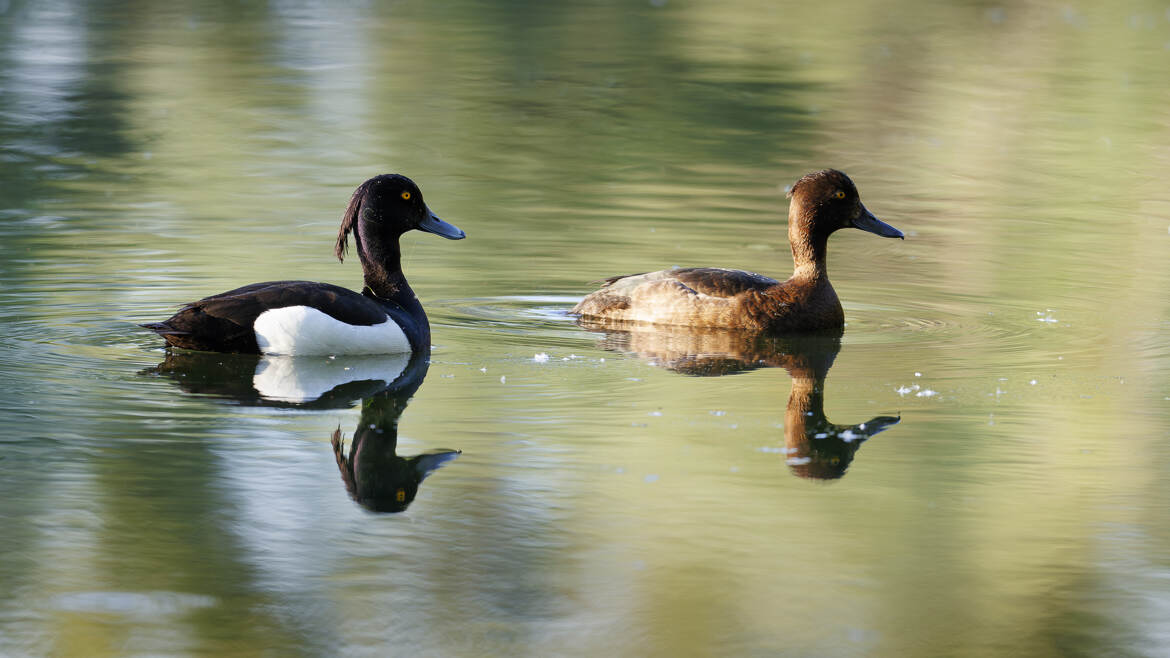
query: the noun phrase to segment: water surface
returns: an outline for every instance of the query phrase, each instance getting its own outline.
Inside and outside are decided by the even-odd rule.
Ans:
[[[1170,121],[1170,17],[1159,3],[899,3],[515,3],[177,4],[126,8],[118,2],[0,2],[0,472],[0,653],[7,655],[517,655],[1162,655],[1170,641],[1170,500],[1163,482],[1170,464]],[[251,281],[296,277],[359,286],[359,266],[330,256],[340,214],[356,184],[386,170],[411,175],[437,213],[469,233],[460,243],[415,233],[404,238],[404,268],[432,318],[431,363],[180,359],[135,324],[164,318],[180,303]],[[829,266],[849,323],[839,344],[742,347],[586,331],[565,314],[599,277],[671,266],[721,265],[787,276],[784,188],[805,172],[830,165],[850,172],[870,210],[908,235],[903,243],[852,230],[832,237]],[[372,512],[354,464],[368,455],[376,473],[427,473],[396,513]],[[425,467],[393,470],[422,455]]]

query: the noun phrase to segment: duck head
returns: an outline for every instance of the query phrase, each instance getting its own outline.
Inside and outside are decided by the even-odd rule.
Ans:
[[[799,265],[804,262],[824,262],[826,242],[830,234],[841,228],[857,228],[884,237],[905,239],[902,232],[878,219],[862,203],[855,185],[847,175],[838,170],[829,169],[805,175],[793,184],[786,195],[791,199],[789,211],[789,236],[795,259]]]
[[[441,219],[428,208],[417,185],[407,177],[397,174],[383,174],[367,180],[356,189],[343,216],[335,249],[336,256],[342,261],[347,250],[347,237],[352,231],[359,256],[362,260],[378,259],[381,244],[396,243],[399,236],[411,230],[419,230],[455,240],[465,238],[464,231]]]

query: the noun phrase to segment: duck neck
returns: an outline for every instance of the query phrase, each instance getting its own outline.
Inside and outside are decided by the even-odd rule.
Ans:
[[[794,263],[794,278],[817,280],[827,279],[827,242],[829,234],[825,232],[818,232],[815,228],[812,212],[803,212],[793,206],[789,215],[789,237]]]
[[[383,236],[368,230],[364,224],[359,229],[358,242],[357,246],[362,267],[365,286],[378,298],[395,301],[401,303],[414,300],[415,296],[402,272],[399,242],[399,236]]]
[[[823,408],[824,400],[824,377],[815,375],[810,371],[792,373],[792,386],[786,410],[785,435],[787,448],[794,449],[804,445],[819,426],[824,424],[825,416]]]

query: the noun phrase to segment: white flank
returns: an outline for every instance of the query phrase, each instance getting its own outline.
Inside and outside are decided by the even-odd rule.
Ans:
[[[340,385],[355,381],[380,380],[389,385],[402,373],[410,359],[409,352],[389,355],[331,358],[265,355],[257,365],[253,379],[253,386],[264,399],[300,403],[313,401]]]
[[[369,326],[349,325],[313,308],[305,306],[292,306],[265,311],[255,320],[254,329],[260,351],[265,354],[294,355],[392,354],[412,351],[409,341],[400,327],[389,318],[380,324]]]

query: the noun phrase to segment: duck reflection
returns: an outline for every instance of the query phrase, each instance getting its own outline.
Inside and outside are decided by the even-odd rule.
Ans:
[[[414,500],[421,482],[434,471],[458,456],[461,451],[444,449],[408,457],[397,455],[398,421],[405,408],[422,383],[429,368],[430,354],[426,350],[412,354],[333,357],[285,357],[178,351],[168,353],[164,362],[146,372],[171,378],[186,392],[225,398],[244,405],[292,407],[300,409],[348,408],[361,399],[361,416],[347,451],[340,427],[332,433],[330,443],[346,490],[359,505],[376,512],[402,512]]]
[[[404,374],[387,390],[364,399],[359,422],[346,456],[340,427],[332,433],[331,442],[341,477],[350,496],[363,507],[375,512],[401,512],[414,500],[421,482],[434,471],[461,454],[458,450],[441,449],[411,457],[402,457],[397,454],[398,421],[413,394],[421,384],[429,365],[429,354],[415,354]]]
[[[785,416],[785,450],[789,467],[800,477],[824,480],[842,478],[862,443],[900,421],[898,416],[878,416],[858,424],[834,424],[826,416],[824,410],[824,381],[840,347],[839,337],[826,344],[804,343],[795,351],[785,354],[781,364],[792,378],[792,385]]]
[[[186,351],[168,351],[164,361],[144,373],[169,377],[186,393],[223,398],[246,406],[271,406],[310,409],[332,409],[349,408],[359,400],[387,390],[401,378],[411,376],[419,367],[409,354],[329,357],[238,354]],[[429,355],[423,354],[422,373],[424,377]]]
[[[618,330],[583,324],[584,328],[606,333],[601,343],[604,348],[636,355],[656,365],[691,376],[719,376],[739,373],[765,367],[783,367],[790,375],[792,383],[785,416],[785,448],[786,460],[793,473],[803,478],[826,480],[842,478],[856,453],[865,441],[900,421],[898,416],[878,416],[858,424],[834,424],[824,414],[824,381],[840,349],[840,334],[791,337],[772,337],[736,332],[671,328],[625,328]]]

